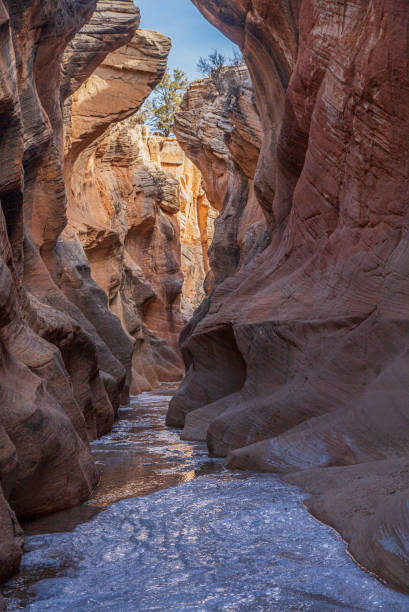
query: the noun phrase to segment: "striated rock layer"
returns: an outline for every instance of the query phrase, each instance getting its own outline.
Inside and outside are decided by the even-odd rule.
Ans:
[[[210,78],[197,81],[190,86],[176,120],[175,129],[179,142],[189,156],[202,172],[204,186],[210,202],[220,213],[215,223],[215,235],[209,251],[209,258],[211,271],[206,280],[207,289],[220,284],[250,261],[270,242],[265,218],[255,196],[254,180],[262,139],[262,130],[258,113],[255,104],[254,93],[246,67],[233,67],[225,70],[221,83]],[[178,426],[185,425],[183,436],[188,439],[205,439],[212,413],[212,409],[199,410],[195,409],[223,396],[225,384],[230,391],[237,391],[241,388],[245,371],[243,359],[234,344],[234,335],[231,328],[227,328],[220,334],[211,334],[211,339],[204,358],[212,365],[227,360],[231,365],[231,372],[220,385],[218,380],[209,385],[206,376],[199,381],[199,371],[188,346],[185,357],[188,374],[179,393],[172,402],[167,417],[168,424]],[[193,338],[192,330],[204,314],[209,304],[208,299],[183,332],[182,348],[187,337]],[[233,340],[233,344],[225,354],[225,349]],[[188,417],[185,423],[185,415],[190,412]]]
[[[0,218],[0,297],[0,478],[1,482],[0,503],[0,580],[4,580],[17,569],[22,552],[23,538],[10,504],[21,516],[48,510],[80,501],[95,485],[97,476],[87,444],[85,415],[73,394],[68,368],[56,343],[66,344],[68,351],[82,342],[87,349],[87,339],[75,322],[42,303],[30,290],[26,293],[22,277],[41,257],[36,248],[32,221],[34,207],[41,207],[41,194],[35,194],[39,174],[54,160],[55,145],[53,127],[59,118],[59,75],[64,47],[90,16],[95,2],[66,2],[50,3],[45,1],[40,7],[34,2],[26,2],[22,8],[11,2],[0,2],[1,34],[1,94],[2,116],[0,188],[1,209]],[[42,259],[37,268],[38,282],[53,283]],[[50,168],[48,186],[56,191],[60,178],[56,162],[54,175]],[[84,372],[83,390],[90,389],[91,378]],[[61,198],[57,195],[55,204],[57,219],[61,209]],[[98,375],[98,367],[94,361],[93,383]],[[54,79],[52,92],[46,90],[50,79]],[[43,66],[44,53],[48,56],[47,71]],[[87,362],[92,364],[92,351]],[[42,316],[47,311],[47,323]]]
[[[313,0],[193,0],[202,13],[243,49],[254,86],[264,134],[253,187],[271,233],[271,244],[238,270],[226,260],[227,277],[218,277],[216,286],[181,338],[189,373],[170,409],[168,421],[183,424],[185,412],[190,412],[185,424],[206,435],[211,453],[228,457],[228,466],[281,472],[313,494],[308,503],[313,512],[341,532],[356,560],[398,588],[409,589],[409,391],[407,384],[409,333],[407,305],[409,294],[407,214],[408,204],[409,98],[407,0],[324,2]],[[222,181],[223,153],[207,162],[210,179],[200,162],[210,202],[215,180]],[[207,143],[201,142],[190,155],[208,157]],[[184,147],[185,135],[177,130]]]
[[[181,298],[181,309],[184,320],[189,320],[206,295],[206,279],[210,270],[208,253],[214,234],[214,223],[219,213],[208,201],[204,188],[202,175],[199,170],[184,153],[175,137],[163,137],[156,134],[148,136],[148,145],[151,161],[159,164],[161,169],[175,177],[179,183],[179,196],[180,208],[177,214],[177,219],[180,230],[181,258],[181,268],[184,279]]]
[[[63,108],[65,99],[76,92],[102,61],[104,74],[112,72],[119,76],[118,63],[123,66],[123,80],[119,98],[134,89],[132,103],[139,105],[150,92],[163,71],[169,44],[157,44],[161,37],[138,34],[139,12],[131,0],[122,0],[114,4],[105,0],[47,0],[41,3],[27,0],[23,3],[1,0],[0,102],[2,110],[2,127],[0,146],[0,398],[0,582],[16,571],[22,553],[23,535],[16,519],[59,510],[79,503],[88,497],[99,479],[89,448],[89,440],[108,432],[112,426],[121,398],[126,401],[131,381],[132,340],[108,308],[106,295],[91,277],[87,260],[77,236],[67,221],[67,203],[64,170],[70,187],[72,158],[64,165]],[[110,99],[113,116],[102,119],[81,139],[71,121],[71,102],[64,106],[64,115],[68,125],[67,136],[76,147],[76,155],[122,114]],[[136,46],[144,67],[140,71],[134,66],[128,71],[123,55]],[[120,48],[118,62],[111,67],[109,63],[114,51]],[[133,80],[126,81],[131,71]]]
[[[72,268],[65,277],[66,290],[95,327],[127,372],[126,388],[135,393],[157,386],[160,380],[178,380],[184,371],[176,345],[176,337],[181,326],[178,298],[183,280],[180,272],[179,245],[176,224],[171,218],[178,206],[177,182],[166,178],[163,188],[157,175],[145,173],[137,166],[138,148],[125,127],[116,129],[113,125],[135,113],[163,75],[170,47],[170,39],[158,33],[138,30],[127,45],[109,54],[71,99],[65,110],[66,118],[65,174],[68,186],[68,226],[60,240],[61,248],[77,255]],[[93,283],[105,292],[103,308],[96,300],[90,302],[90,288],[77,281],[79,271],[86,284]],[[149,278],[144,277],[143,268],[149,269]],[[152,277],[158,286],[152,286]],[[166,208],[165,215],[159,213]]]
[[[208,244],[211,232],[210,207],[202,189],[200,173],[185,156],[175,140],[154,135],[147,129],[122,120],[134,114],[163,75],[171,40],[158,33],[139,30],[127,46],[109,54],[71,99],[65,110],[66,120],[65,172],[69,190],[67,211],[69,223],[57,246],[73,264],[64,267],[64,290],[90,320],[127,372],[127,381],[133,394],[158,386],[159,381],[181,380],[184,370],[178,346],[178,337],[183,325],[181,310],[183,272],[186,272],[187,288],[183,301],[188,317],[201,300]],[[97,300],[89,301],[97,291],[89,286],[93,281],[104,290],[107,299],[102,308]],[[181,261],[181,247],[179,223],[182,227],[183,256]],[[116,319],[116,327],[110,320],[107,306]]]

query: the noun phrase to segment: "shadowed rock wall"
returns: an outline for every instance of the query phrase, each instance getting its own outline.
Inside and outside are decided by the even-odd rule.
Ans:
[[[188,91],[176,120],[175,131],[180,144],[194,163],[200,168],[203,176],[203,184],[210,202],[220,213],[215,222],[215,233],[209,252],[210,271],[206,281],[208,291],[219,285],[263,250],[270,240],[265,218],[254,193],[254,179],[262,138],[262,130],[248,71],[244,66],[225,69],[221,81],[210,78],[193,82]],[[204,363],[219,363],[226,375],[220,380],[206,380],[206,375],[199,381],[203,363],[191,359],[190,338],[193,342],[193,330],[205,313],[211,302],[211,296],[195,314],[182,334],[182,347],[185,351],[187,375],[182,387],[176,397],[172,400],[167,419],[170,425],[186,425],[183,435],[190,439],[205,439],[210,417],[202,419],[202,412],[194,409],[224,397],[223,384],[228,392],[237,391],[241,388],[245,379],[243,361],[235,342],[234,334],[230,325],[220,331],[220,335],[212,333],[207,337],[212,346],[208,351],[212,358]],[[185,414],[195,410],[184,423]],[[215,355],[219,344],[221,355]],[[227,347],[229,341],[233,343],[230,351]],[[213,414],[213,404],[208,414]]]
[[[170,410],[169,421],[183,424],[185,412],[193,410],[186,420],[185,435],[205,434],[211,452],[228,457],[228,466],[291,473],[290,480],[313,493],[308,505],[315,514],[337,528],[348,541],[349,549],[358,561],[397,587],[409,589],[409,389],[406,382],[408,367],[408,186],[409,114],[407,1],[403,0],[324,2],[317,0],[193,0],[205,16],[242,48],[254,86],[264,134],[253,186],[271,232],[271,245],[235,272],[230,258],[225,262],[229,274],[216,287],[182,337],[182,348],[190,372]],[[235,360],[208,360],[206,354],[216,353],[219,341],[224,353],[235,354]],[[214,177],[224,174],[208,164],[211,175],[206,187],[211,202]],[[207,148],[200,142],[193,155],[202,156]]]

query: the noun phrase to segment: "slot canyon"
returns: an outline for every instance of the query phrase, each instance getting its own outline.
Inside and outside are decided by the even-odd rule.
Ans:
[[[205,25],[216,29],[241,50],[244,60],[190,82],[169,136],[133,120],[165,76],[173,43],[169,36],[141,26],[141,12],[132,0],[0,0],[0,117],[0,585],[0,611],[177,610],[409,610],[409,324],[409,118],[409,6],[407,0],[185,0]]]

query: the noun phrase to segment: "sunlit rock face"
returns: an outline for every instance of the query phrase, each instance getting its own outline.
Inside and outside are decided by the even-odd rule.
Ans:
[[[108,54],[97,68],[66,104],[65,113],[66,132],[65,149],[65,172],[68,188],[68,227],[62,235],[60,241],[61,250],[77,254],[71,266],[64,268],[64,289],[92,323],[126,372],[126,382],[122,394],[124,401],[131,386],[133,393],[156,386],[163,376],[171,351],[162,336],[150,338],[149,333],[142,330],[139,311],[153,295],[151,287],[146,287],[130,264],[125,247],[125,238],[134,232],[134,216],[139,214],[133,208],[138,205],[134,191],[138,183],[133,180],[133,161],[132,145],[123,138],[116,141],[112,126],[137,111],[164,73],[171,41],[159,33],[137,30],[127,44]],[[170,379],[180,378],[182,370],[179,356],[171,353]],[[132,294],[122,303],[120,291],[125,285]],[[152,343],[156,346],[158,369],[155,373],[156,354],[152,352]],[[106,26],[98,20],[96,24],[100,30]],[[178,334],[176,325],[172,335]],[[139,304],[135,312],[134,301]]]
[[[131,392],[136,393],[157,386],[160,381],[179,380],[183,374],[183,366],[178,346],[178,337],[183,325],[182,313],[188,318],[204,296],[203,283],[206,275],[207,251],[212,234],[212,223],[215,213],[205,197],[198,169],[187,159],[174,138],[165,138],[151,133],[148,128],[125,122],[112,126],[75,157],[71,152],[81,140],[80,127],[86,125],[91,133],[92,116],[99,122],[101,116],[100,105],[106,104],[107,92],[111,91],[123,108],[137,110],[145,93],[141,86],[161,77],[165,65],[164,61],[156,63],[156,75],[146,62],[147,50],[153,47],[161,52],[158,57],[166,58],[170,41],[157,33],[138,31],[137,37],[145,42],[144,48],[136,44],[129,49],[128,65],[137,71],[127,78],[131,85],[128,95],[118,91],[116,72],[109,80],[105,65],[117,64],[126,70],[127,63],[111,56],[92,76],[73,99],[71,123],[72,130],[67,159],[72,160],[70,181],[71,189],[68,211],[70,231],[84,250],[93,280],[102,288],[107,296],[110,311],[116,315],[132,345],[132,363]],[[104,77],[100,93],[91,85]],[[138,73],[144,70],[146,75],[144,80]]]
[[[179,380],[184,373],[177,340],[183,325],[181,310],[182,273],[179,224],[181,195],[193,209],[199,196],[203,199],[202,210],[206,208],[198,171],[184,159],[172,158],[171,143],[172,139],[162,139],[139,127],[134,130],[129,122],[118,123],[135,113],[164,73],[171,40],[157,33],[139,30],[128,45],[110,54],[75,94],[66,110],[66,175],[69,186],[68,210],[69,226],[62,238],[63,242],[82,247],[89,264],[91,277],[106,294],[108,307],[122,327],[119,334],[115,328],[101,319],[101,310],[96,308],[92,313],[84,292],[78,295],[78,303],[127,370],[132,394],[157,386],[160,381]],[[76,281],[70,281],[70,294],[77,291]],[[166,154],[162,151],[165,140],[167,144]],[[196,238],[202,253],[200,236]]]
[[[143,134],[125,124],[111,129],[90,152],[87,177],[80,178],[75,172],[74,179],[79,190],[76,194],[77,209],[70,212],[70,224],[75,231],[87,257],[93,279],[106,293],[110,310],[117,316],[131,342],[132,350],[132,394],[158,385],[159,380],[178,380],[182,375],[182,365],[177,346],[177,336],[182,326],[180,310],[180,297],[183,280],[180,268],[180,254],[179,231],[176,214],[179,209],[179,187],[177,181],[154,164],[145,164],[141,150],[144,146]]]
[[[200,170],[191,161],[180,146],[175,137],[149,136],[148,143],[151,160],[159,163],[162,170],[174,176],[179,182],[179,192],[180,208],[177,214],[177,219],[180,230],[181,256],[181,267],[184,279],[181,300],[181,309],[184,320],[189,321],[197,307],[201,304],[206,294],[206,278],[210,270],[208,253],[214,234],[214,225],[218,212],[207,199]]]
[[[208,19],[241,46],[250,71],[263,128],[263,139],[255,179],[255,191],[271,231],[271,244],[247,264],[225,278],[213,292],[181,341],[190,370],[169,416],[195,409],[186,421],[186,428],[206,436],[210,450],[217,455],[229,455],[228,466],[285,472],[312,493],[310,508],[342,533],[357,560],[398,587],[409,589],[409,392],[407,380],[409,335],[407,306],[409,296],[407,214],[409,106],[407,0],[348,1],[323,3],[319,0],[193,0]]]

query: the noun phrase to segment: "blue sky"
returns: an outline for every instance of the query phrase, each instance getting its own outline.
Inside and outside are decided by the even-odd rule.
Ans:
[[[141,9],[141,28],[155,30],[171,37],[173,45],[168,65],[172,69],[176,67],[185,71],[191,80],[200,77],[195,67],[200,56],[206,56],[215,48],[228,57],[233,56],[234,45],[215,28],[208,23],[190,0],[135,0],[135,4]]]

